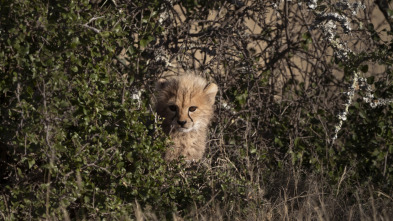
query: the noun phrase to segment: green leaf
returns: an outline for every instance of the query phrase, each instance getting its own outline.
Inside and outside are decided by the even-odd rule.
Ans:
[[[154,37],[153,36],[150,36],[146,37],[140,40],[140,46],[143,48],[147,46],[150,42],[154,40]]]
[[[117,169],[120,169],[124,167],[124,162],[120,162],[116,165]]]
[[[364,119],[367,119],[367,117],[366,113],[362,110],[359,111],[359,116]]]
[[[299,145],[300,138],[298,137],[296,137],[294,141],[295,148],[296,147]]]
[[[36,163],[34,157],[33,159],[29,159],[28,162],[29,168],[30,170],[32,166],[36,164],[34,163]]]
[[[387,13],[392,19],[393,17],[393,10],[389,9],[387,9]]]
[[[375,77],[373,76],[371,76],[367,78],[367,83],[370,84],[374,84],[375,81]]]
[[[311,35],[310,32],[306,32],[302,34],[302,38],[305,40],[311,39]]]
[[[363,66],[359,66],[361,67],[359,68],[361,72],[366,73],[368,72],[368,65],[361,65]]]
[[[277,137],[275,137],[274,142],[276,144],[280,146],[278,147],[283,147],[283,144],[281,140]]]

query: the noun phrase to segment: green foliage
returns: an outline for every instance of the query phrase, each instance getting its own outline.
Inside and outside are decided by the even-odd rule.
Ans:
[[[284,203],[270,204],[268,200],[275,202],[283,190],[291,196],[305,190],[296,188],[304,183],[304,174],[323,177],[322,189],[339,194],[340,185],[365,187],[372,186],[379,190],[390,192],[393,184],[392,156],[393,152],[393,104],[372,108],[361,100],[363,91],[350,108],[348,118],[344,123],[336,144],[331,144],[330,139],[344,98],[326,86],[335,82],[338,89],[345,92],[346,84],[338,84],[328,72],[333,68],[328,65],[312,66],[312,75],[304,82],[293,76],[285,75],[279,101],[275,100],[278,64],[290,64],[293,57],[315,53],[315,33],[305,29],[294,39],[280,39],[281,27],[267,27],[259,34],[249,35],[245,27],[235,29],[233,24],[242,24],[257,11],[259,16],[271,6],[261,0],[259,8],[222,1],[182,1],[178,4],[184,8],[185,23],[194,19],[199,22],[194,34],[180,25],[176,27],[161,17],[165,6],[175,11],[167,1],[68,1],[30,1],[3,1],[0,10],[0,136],[0,217],[5,220],[44,219],[98,220],[127,219],[137,215],[136,203],[151,209],[161,219],[171,219],[174,213],[191,219],[210,208],[227,208],[222,217],[233,220],[233,215],[248,220],[251,211],[260,211],[269,206],[275,211]],[[166,49],[173,58],[189,53],[185,47],[176,44],[182,41],[190,48],[194,47],[214,57],[202,69],[214,78],[220,89],[216,120],[213,124],[206,159],[199,163],[187,163],[181,160],[168,163],[163,160],[162,156],[170,141],[162,132],[151,110],[151,86],[168,65],[158,59]],[[383,77],[368,76],[367,82],[375,87],[375,98],[393,98],[393,88],[389,80],[392,76],[392,41],[384,43],[373,25],[367,24],[365,31],[373,42],[374,50],[351,55],[347,62],[335,60],[344,73],[343,82],[353,71],[370,72],[372,61],[387,67]],[[211,12],[223,8],[216,21],[205,22]],[[249,47],[253,39],[267,46],[266,51]],[[344,194],[352,202],[358,191],[349,187]],[[301,175],[279,180],[292,173]],[[293,183],[299,184],[294,188],[283,188]],[[180,21],[179,17],[172,16],[172,23]],[[223,73],[213,73],[215,65]],[[283,42],[290,45],[281,52]],[[184,62],[182,68],[193,68]],[[284,12],[278,7],[277,13]]]
[[[135,202],[157,209],[159,216],[170,217],[175,210],[183,213],[196,205],[203,205],[215,191],[220,197],[235,200],[235,196],[227,196],[231,192],[238,197],[237,187],[245,182],[227,173],[212,172],[204,166],[196,172],[187,172],[185,162],[177,161],[169,165],[162,158],[163,151],[170,143],[155,123],[155,118],[149,110],[149,101],[142,92],[137,100],[133,96],[149,78],[147,62],[150,58],[149,46],[162,30],[157,24],[157,10],[161,2],[147,3],[143,1],[135,3],[143,8],[130,8],[126,5],[94,4],[88,1],[63,3],[32,1],[15,1],[2,8],[1,22],[7,25],[2,27],[0,43],[3,50],[0,55],[1,61],[1,115],[0,136],[2,156],[1,162],[2,168],[0,211],[3,218],[11,220],[32,218],[49,219],[109,219],[127,217],[133,214]],[[129,10],[140,10],[141,20],[126,20]],[[143,26],[135,36],[129,36],[133,31],[133,22],[142,22]],[[127,56],[118,56],[125,47]]]
[[[1,55],[1,131],[2,153],[6,154],[7,164],[2,169],[2,202],[0,206],[3,216],[12,219],[63,217],[67,216],[94,219],[108,217],[120,217],[131,212],[136,200],[144,204],[172,209],[171,204],[168,200],[170,194],[162,190],[164,184],[171,184],[175,173],[167,173],[167,167],[160,156],[168,142],[158,129],[152,135],[154,118],[148,110],[145,104],[131,98],[132,89],[142,84],[136,80],[133,71],[124,72],[113,64],[113,60],[121,48],[127,45],[135,45],[128,36],[129,31],[121,13],[114,13],[128,8],[116,8],[110,5],[106,6],[92,5],[89,1],[62,3],[31,1],[16,1],[3,8],[2,18],[1,46],[4,50]],[[148,43],[141,40],[137,46],[134,59]],[[183,190],[175,189],[174,194]],[[95,11],[101,7],[105,9]]]

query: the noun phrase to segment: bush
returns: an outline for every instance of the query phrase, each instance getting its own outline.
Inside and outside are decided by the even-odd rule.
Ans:
[[[392,76],[392,31],[378,30],[366,16],[353,14],[361,6],[344,2],[334,4],[297,1],[233,1],[95,1],[61,2],[36,0],[3,2],[0,13],[0,68],[1,72],[0,87],[0,154],[1,179],[0,214],[4,220],[45,219],[51,220],[142,219],[212,218],[229,219],[365,219],[371,217],[389,217],[393,212],[391,194],[393,178],[392,159],[392,103],[393,89],[389,80]],[[220,89],[217,101],[216,116],[210,131],[209,148],[202,162],[190,164],[180,159],[170,163],[164,162],[162,155],[171,141],[160,130],[160,121],[152,111],[153,84],[161,75],[182,72],[197,72],[218,84]],[[390,10],[376,1],[388,26],[392,26]],[[357,31],[346,30],[349,19]],[[383,66],[382,74],[373,69]]]

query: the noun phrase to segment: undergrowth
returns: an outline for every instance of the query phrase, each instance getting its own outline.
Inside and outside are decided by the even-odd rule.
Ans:
[[[389,99],[393,97],[392,76],[392,32],[387,30],[377,30],[367,16],[350,13],[356,7],[351,3],[331,4],[311,1],[254,1],[82,1],[60,2],[36,1],[3,1],[0,13],[0,122],[0,217],[4,220],[44,219],[49,220],[182,220],[389,220],[393,213],[392,184],[393,180],[392,153],[393,106]],[[181,72],[194,72],[219,85],[215,115],[209,133],[208,149],[202,161],[188,164],[181,159],[168,163],[161,157],[171,142],[160,128],[160,121],[151,109],[154,98],[153,84],[164,74],[177,74]],[[347,36],[347,18],[357,30]],[[378,74],[372,69],[382,65],[382,72]],[[385,17],[388,27],[392,20]],[[392,11],[385,7],[386,15]],[[341,45],[344,40],[351,43]]]

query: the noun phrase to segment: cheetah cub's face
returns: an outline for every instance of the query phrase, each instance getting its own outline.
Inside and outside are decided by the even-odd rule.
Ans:
[[[213,113],[213,106],[218,88],[216,84],[208,84],[203,78],[193,75],[183,75],[161,80],[157,83],[156,88],[158,93],[157,96],[156,110],[159,115],[164,118],[163,124],[163,128],[166,133],[172,133],[177,132],[182,133],[186,133],[197,130],[202,127],[206,127],[209,123]]]

